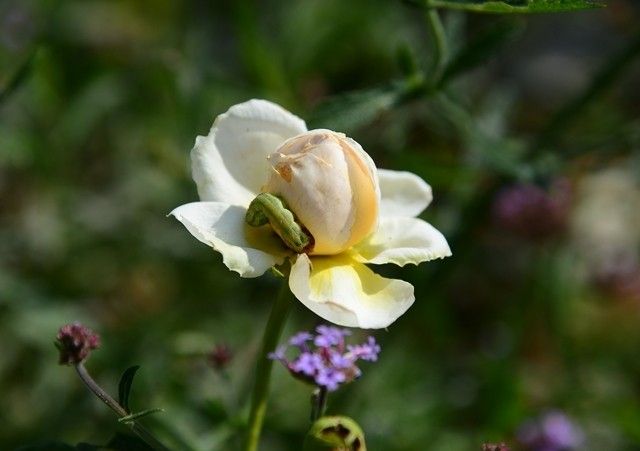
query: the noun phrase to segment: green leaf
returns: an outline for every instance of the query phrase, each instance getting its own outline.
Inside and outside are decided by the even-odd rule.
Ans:
[[[344,416],[324,416],[314,422],[306,436],[304,446],[304,451],[317,451],[330,449],[344,451],[366,451],[366,446],[363,432],[359,425],[351,418]]]
[[[453,57],[445,68],[442,78],[442,83],[445,83],[458,76],[479,66],[484,63],[513,40],[523,29],[521,21],[506,20],[498,22],[490,28],[479,34],[477,38],[473,40],[460,49]]]
[[[126,369],[122,375],[119,382],[119,395],[118,400],[120,405],[124,408],[126,412],[130,412],[129,403],[129,397],[132,385],[132,383],[136,373],[140,367],[139,365],[135,365]]]
[[[16,70],[6,81],[3,85],[0,85],[0,104],[5,100],[25,82],[30,76],[34,66],[34,62],[37,51],[37,47],[23,60]]]
[[[310,128],[325,128],[338,131],[351,131],[370,122],[383,112],[391,108],[401,97],[403,90],[399,85],[388,86],[353,92],[331,98],[320,105],[311,115],[308,121]]]
[[[14,451],[75,451],[77,448],[71,445],[60,442],[48,441],[42,441],[37,443],[36,443],[19,447]]]
[[[483,13],[506,14],[524,14],[565,12],[591,9],[604,7],[604,4],[593,0],[533,0],[517,2],[515,1],[488,1],[484,2],[463,0],[459,1],[455,0],[421,0],[419,5],[430,8],[437,8],[459,10],[468,12]]]
[[[160,408],[152,408],[148,409],[119,418],[117,422],[124,423],[128,423],[152,414],[160,412],[164,412],[164,409]]]
[[[85,443],[79,443],[74,446],[62,442],[52,441],[43,441],[32,444],[23,446],[14,451],[91,451],[110,450],[123,451],[127,449],[133,449],[131,448],[115,448],[108,445],[104,446]],[[145,448],[146,451],[149,448]]]

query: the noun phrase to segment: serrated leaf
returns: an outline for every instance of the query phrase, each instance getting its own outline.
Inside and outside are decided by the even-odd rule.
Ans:
[[[320,418],[313,423],[305,439],[304,446],[304,451],[318,451],[331,449],[345,451],[366,451],[366,446],[363,432],[359,425],[351,418],[344,416],[326,416]]]
[[[468,43],[456,53],[445,68],[442,78],[443,84],[458,76],[481,65],[512,41],[522,30],[522,23],[519,21],[505,20],[497,23],[493,26],[480,34],[477,38]]]
[[[525,14],[546,13],[565,12],[591,9],[604,7],[604,4],[593,0],[533,0],[517,2],[499,1],[484,1],[486,2],[464,0],[460,1],[452,0],[422,0],[420,3],[423,7],[459,10],[469,12],[482,13],[505,14]]]
[[[129,397],[132,385],[132,383],[136,373],[140,367],[139,365],[135,365],[126,369],[122,375],[120,379],[118,388],[119,394],[118,400],[120,405],[124,408],[126,412],[130,412],[129,403]]]
[[[123,423],[128,423],[144,417],[152,414],[160,412],[164,412],[164,409],[160,408],[151,408],[122,417],[118,418],[118,422]]]

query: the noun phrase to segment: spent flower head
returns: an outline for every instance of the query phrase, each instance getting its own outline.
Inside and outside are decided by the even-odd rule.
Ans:
[[[288,359],[286,355],[287,346],[279,346],[275,352],[269,354],[269,358],[281,362],[293,376],[308,383],[333,391],[337,390],[341,385],[352,381],[361,375],[361,371],[356,364],[357,360],[376,361],[381,349],[373,337],[368,337],[367,342],[357,345],[347,345],[344,338],[350,334],[349,330],[323,325],[316,327],[315,334],[306,331],[300,332],[291,337],[287,342],[298,352],[294,359]]]
[[[207,358],[210,365],[216,370],[222,370],[229,364],[233,357],[233,353],[231,349],[228,345],[222,343],[214,346],[214,348],[208,353]]]
[[[78,322],[75,322],[61,327],[56,337],[56,346],[60,352],[59,363],[68,365],[80,363],[86,359],[92,350],[97,349],[100,345],[100,337],[92,331]]]

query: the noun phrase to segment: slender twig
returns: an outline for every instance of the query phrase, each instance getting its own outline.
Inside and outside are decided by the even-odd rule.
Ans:
[[[75,364],[76,372],[88,388],[93,393],[110,408],[121,418],[130,415],[127,411],[104,390],[98,384],[90,375],[82,362]],[[134,433],[150,446],[153,449],[159,451],[168,451],[170,450],[157,439],[143,426],[136,421],[131,421],[127,423]]]
[[[428,26],[433,39],[433,48],[434,54],[430,72],[430,81],[433,86],[437,86],[443,73],[448,57],[448,47],[446,34],[438,12],[435,8],[430,8],[431,1],[427,0],[426,4],[428,8],[425,13]]]
[[[274,351],[285,324],[291,304],[287,279],[285,279],[274,303],[265,329],[261,349],[258,355],[255,382],[252,397],[245,451],[257,451],[267,405],[271,373],[273,361],[267,357],[270,352]]]
[[[314,391],[311,398],[312,407],[311,414],[311,422],[314,422],[318,419],[323,416],[326,410],[326,406],[327,402],[328,394],[326,387],[318,386]]]

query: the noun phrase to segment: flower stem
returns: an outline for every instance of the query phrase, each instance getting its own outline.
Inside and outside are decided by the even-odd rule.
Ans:
[[[89,389],[93,393],[110,408],[121,418],[130,415],[127,411],[105,391],[97,383],[90,375],[82,362],[74,365],[77,373],[81,379]],[[157,439],[143,426],[136,421],[132,421],[127,423],[135,434],[137,435],[154,450],[161,451],[168,451],[170,450]]]
[[[252,397],[245,451],[257,451],[261,432],[266,411],[271,373],[273,361],[267,357],[270,352],[274,351],[285,324],[290,307],[290,295],[286,278],[274,303],[264,332],[262,346],[258,356],[255,381]]]
[[[446,34],[438,12],[435,8],[429,8],[426,12],[426,17],[430,32],[434,40],[434,56],[432,64],[430,76],[432,85],[436,86],[440,83],[448,57],[448,50]],[[432,1],[428,0],[426,2],[427,7],[429,7]]]
[[[325,414],[328,394],[326,387],[318,386],[314,391],[312,395],[311,402],[312,402],[311,421],[313,423]]]

